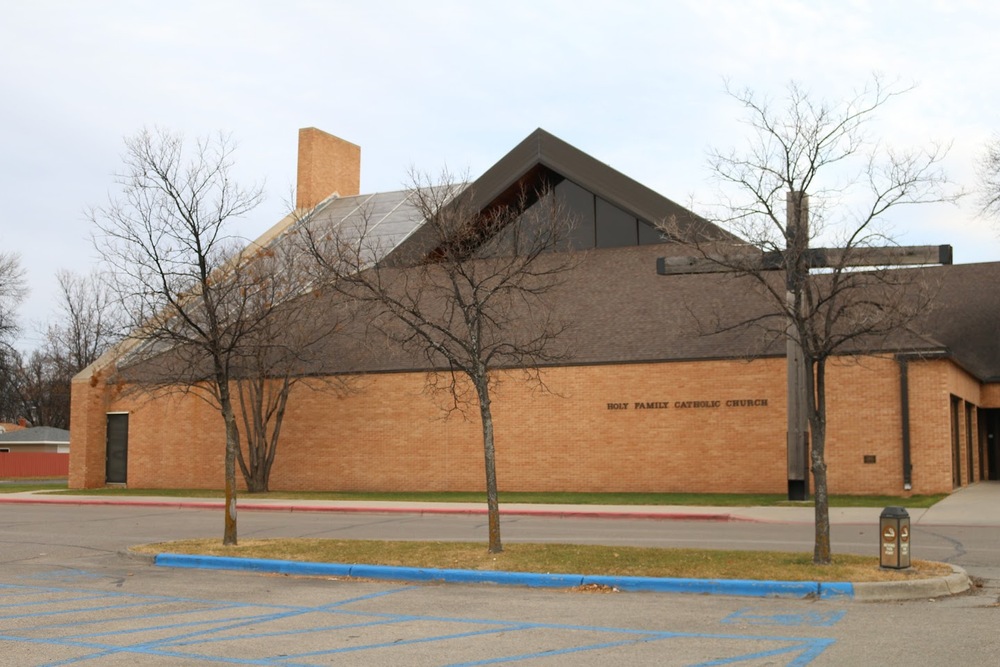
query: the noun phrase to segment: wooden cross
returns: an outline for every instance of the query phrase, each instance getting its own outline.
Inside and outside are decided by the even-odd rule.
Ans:
[[[786,298],[791,305],[804,285],[811,269],[841,267],[862,267],[952,264],[952,249],[950,245],[858,248],[808,248],[808,196],[803,192],[790,192],[787,201],[787,250],[762,253],[757,260],[759,270],[786,270]],[[807,414],[807,368],[794,325],[789,317],[786,334],[787,384],[787,472],[789,500],[807,500],[809,493],[808,472],[809,432]],[[666,275],[725,272],[732,270],[724,267],[722,258],[700,257],[660,257],[657,261],[657,274]],[[785,253],[793,249],[797,250],[794,256],[799,260],[795,266],[786,267]]]

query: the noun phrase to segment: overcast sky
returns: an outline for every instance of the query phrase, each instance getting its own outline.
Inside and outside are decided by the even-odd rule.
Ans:
[[[105,202],[121,159],[122,139],[145,126],[161,126],[194,138],[224,129],[236,139],[239,178],[265,181],[269,200],[241,224],[252,238],[282,217],[295,179],[297,129],[313,125],[362,146],[362,192],[401,189],[411,167],[435,173],[444,167],[476,177],[539,126],[679,203],[712,204],[705,151],[738,146],[746,134],[738,106],[724,95],[724,80],[777,97],[791,79],[834,103],[871,80],[873,71],[916,88],[883,108],[878,129],[887,144],[914,146],[937,140],[953,144],[945,164],[950,179],[969,189],[975,185],[974,165],[984,142],[1000,130],[1000,4],[986,1],[770,2],[700,0],[523,2],[254,1],[74,2],[0,0],[0,197],[3,203],[0,249],[19,253],[28,271],[31,295],[22,309],[23,348],[39,343],[37,331],[54,312],[57,268],[86,272],[96,264],[85,209]],[[1000,260],[999,225],[977,218],[971,197],[959,205],[911,209],[891,221],[895,239],[902,244],[953,244],[957,263]]]

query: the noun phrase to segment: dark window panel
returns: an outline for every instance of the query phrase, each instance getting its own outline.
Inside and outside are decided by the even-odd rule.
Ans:
[[[639,219],[638,226],[639,245],[659,244],[664,242],[664,237],[663,233],[652,225]]]
[[[564,180],[556,186],[555,191],[559,203],[572,218],[573,226],[570,236],[570,246],[574,249],[589,249],[595,247],[596,242],[595,229],[595,214],[594,195],[578,185],[568,180]]]
[[[598,197],[596,201],[596,231],[597,247],[601,248],[631,246],[638,245],[637,219],[616,206]]]

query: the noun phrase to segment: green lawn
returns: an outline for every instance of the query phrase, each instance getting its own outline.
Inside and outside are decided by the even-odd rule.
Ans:
[[[46,481],[28,480],[17,479],[15,480],[0,480],[5,483],[0,484],[0,494],[25,492],[28,491],[49,491],[66,490],[68,485],[64,481],[55,483]]]

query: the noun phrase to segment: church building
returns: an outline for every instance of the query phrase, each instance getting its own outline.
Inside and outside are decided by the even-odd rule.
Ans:
[[[788,489],[786,342],[751,326],[705,330],[722,315],[749,321],[767,305],[748,282],[723,273],[658,275],[658,260],[691,252],[684,242],[697,238],[733,241],[737,238],[540,128],[531,134],[468,186],[481,210],[512,204],[518,193],[543,184],[575,217],[570,246],[581,258],[552,295],[552,309],[569,324],[560,340],[565,357],[540,369],[544,390],[513,375],[500,381],[493,397],[498,486],[503,491],[781,493]],[[836,356],[827,363],[828,427],[826,453],[831,494],[942,494],[980,480],[1000,479],[1000,262],[897,268],[928,288],[928,305],[908,328],[860,354]],[[427,388],[429,361],[383,344],[347,340],[330,343],[329,354],[305,371],[312,380],[296,384],[289,399],[270,480],[270,490],[381,491],[473,491],[483,489],[483,440],[477,409],[449,415],[447,401]],[[126,342],[73,378],[69,487],[94,488],[117,483],[136,488],[222,488],[225,432],[217,409],[192,394],[128,391]],[[363,211],[367,225],[396,256],[410,256],[426,244],[425,225],[408,191],[360,194],[360,147],[310,127],[299,132],[297,213],[280,221],[256,243],[274,243],[306,219],[315,228],[344,229]],[[657,225],[671,219],[685,239],[669,238]],[[323,378],[341,378],[348,391],[328,390]]]

